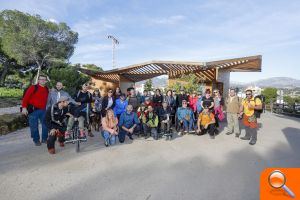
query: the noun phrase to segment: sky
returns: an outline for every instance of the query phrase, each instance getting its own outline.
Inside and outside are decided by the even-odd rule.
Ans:
[[[118,39],[120,43],[116,48],[116,67],[124,67],[130,65],[153,60],[211,61],[230,58],[236,58],[245,56],[262,55],[262,72],[241,73],[237,72],[231,74],[231,81],[248,82],[271,77],[283,77],[300,78],[300,67],[298,61],[300,57],[300,0],[294,0],[175,0],[125,0],[12,0],[0,0],[0,10],[9,9],[14,9],[34,15],[39,14],[44,20],[50,20],[57,23],[66,22],[71,29],[79,33],[79,39],[74,54],[70,59],[70,63],[96,64],[106,70],[112,69],[112,45],[107,36],[112,35]]]

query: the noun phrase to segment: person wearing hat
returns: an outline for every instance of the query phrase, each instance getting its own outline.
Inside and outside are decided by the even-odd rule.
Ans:
[[[209,134],[211,139],[214,139],[215,137],[216,130],[215,123],[215,119],[214,114],[210,111],[208,106],[205,106],[203,112],[201,113],[200,114],[197,121],[197,135],[202,135],[207,133]]]
[[[122,93],[120,96],[120,98],[116,100],[114,109],[113,110],[116,117],[117,115],[118,120],[120,119],[120,115],[127,110],[126,109],[126,108],[128,104],[128,100],[126,99],[125,94]]]
[[[177,113],[177,119],[180,127],[178,128],[181,128],[183,124],[183,133],[188,133],[193,130],[192,129],[194,124],[194,115],[192,110],[188,107],[187,106],[187,102],[188,101],[184,100],[182,102],[182,107],[178,108]],[[179,130],[178,134],[181,135],[182,130]]]
[[[48,132],[47,146],[49,154],[55,154],[55,142],[57,138],[61,147],[64,147],[64,133],[66,129],[66,125],[64,122],[67,115],[67,111],[65,108],[68,106],[69,102],[69,98],[65,96],[63,96],[59,98],[57,103],[53,104],[52,106],[47,109],[45,119],[46,125],[49,131]]]
[[[247,89],[246,92],[246,97],[242,102],[241,104],[239,117],[244,119],[242,120],[244,125],[246,133],[245,136],[240,138],[240,139],[245,140],[250,140],[249,144],[251,145],[255,145],[257,141],[257,129],[258,127],[257,118],[255,114],[255,110],[261,110],[262,108],[262,103],[260,99],[258,98],[254,98],[253,96],[253,92],[251,89]]]
[[[143,124],[143,127],[145,138],[146,139],[150,136],[152,135],[155,140],[158,140],[158,126],[159,120],[157,115],[154,111],[154,109],[151,105],[147,107],[147,112],[143,118],[142,120]]]
[[[69,98],[69,102],[71,102],[75,103],[75,102],[71,97],[68,92],[67,92],[63,90],[64,86],[62,82],[58,81],[56,84],[55,88],[51,89],[49,92],[47,103],[47,104],[46,108],[48,109],[50,107],[54,104],[57,103],[60,97],[64,97],[64,96]]]
[[[182,87],[180,90],[180,94],[177,95],[176,100],[176,106],[179,107],[177,108],[182,107],[182,102],[184,99],[187,103],[188,101],[189,100],[187,95],[186,94],[184,89]]]

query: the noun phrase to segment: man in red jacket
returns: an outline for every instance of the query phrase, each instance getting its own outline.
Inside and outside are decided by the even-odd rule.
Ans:
[[[43,75],[40,75],[38,80],[38,84],[36,85],[31,85],[26,91],[22,101],[22,112],[24,115],[28,115],[30,129],[31,133],[31,137],[36,146],[40,146],[41,145],[38,125],[39,120],[42,125],[42,143],[46,143],[48,135],[48,131],[46,127],[45,120],[46,106],[49,92],[47,86],[46,88],[47,77]]]

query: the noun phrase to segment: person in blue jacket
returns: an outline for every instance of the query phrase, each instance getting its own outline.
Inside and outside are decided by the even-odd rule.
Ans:
[[[125,112],[126,110],[127,104],[128,106],[128,101],[125,96],[125,94],[121,94],[119,99],[116,100],[114,109],[113,110],[116,117],[117,115],[118,120],[120,120],[120,118],[121,114]]]
[[[131,140],[133,140],[132,136],[134,132],[138,132],[138,126],[140,122],[139,122],[138,118],[137,113],[133,112],[133,106],[129,104],[128,106],[127,104],[126,112],[123,112],[120,117],[119,126],[119,141],[120,143],[124,143],[126,134]]]
[[[187,106],[187,102],[188,101],[184,100],[182,102],[182,107],[178,108],[177,113],[177,119],[180,126],[183,125],[183,134],[188,133],[193,130],[192,129],[194,124],[194,116],[193,111],[189,108]],[[180,135],[181,135],[181,130],[177,133]]]

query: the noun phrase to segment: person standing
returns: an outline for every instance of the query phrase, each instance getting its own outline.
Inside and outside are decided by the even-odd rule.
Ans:
[[[113,90],[111,89],[109,89],[107,95],[103,97],[102,103],[102,107],[101,114],[102,112],[102,117],[105,117],[106,113],[108,109],[113,109],[115,105],[115,98],[113,96]]]
[[[133,109],[133,112],[137,112],[137,108],[138,109],[140,105],[140,101],[138,97],[136,95],[135,90],[136,89],[132,88],[130,90],[130,95],[128,97],[128,105],[132,105]]]
[[[238,116],[239,118],[239,110],[241,105],[241,101],[239,97],[236,94],[235,89],[230,89],[228,98],[226,100],[226,105],[227,121],[228,125],[227,126],[227,130],[226,134],[229,135],[233,133],[235,133],[235,137],[236,135],[237,139],[240,135],[240,130]]]
[[[257,119],[255,113],[255,109],[257,110],[261,110],[262,108],[262,103],[260,99],[258,98],[255,99],[253,96],[252,90],[251,89],[247,89],[246,92],[246,99],[243,100],[240,109],[240,115],[238,116],[242,117],[243,115],[243,123],[245,127],[246,132],[245,136],[240,139],[245,140],[250,140],[249,144],[251,145],[255,145],[257,141],[257,130],[258,126]]]
[[[185,92],[184,89],[180,89],[180,94],[177,95],[176,100],[176,104],[177,108],[183,107],[182,106],[182,102],[184,99],[187,103],[189,101],[188,97]]]
[[[219,126],[219,121],[222,121],[224,118],[223,110],[224,102],[223,98],[220,93],[219,90],[214,90],[214,113],[216,120],[215,118],[216,124],[217,129]]]
[[[157,113],[159,109],[162,105],[162,103],[164,99],[163,94],[162,96],[161,91],[160,89],[156,89],[155,94],[153,97],[153,103],[155,112]]]
[[[48,130],[45,121],[46,108],[49,91],[46,85],[47,81],[47,77],[43,75],[40,75],[38,79],[38,83],[39,84],[30,86],[25,93],[25,94],[22,100],[22,112],[24,115],[28,115],[31,137],[36,146],[40,146],[41,144],[38,125],[39,120],[42,125],[42,143],[46,143],[48,135]]]
[[[70,100],[69,101],[74,103],[74,101],[69,94],[69,93],[63,90],[63,83],[61,82],[57,82],[56,84],[56,88],[51,90],[50,91],[48,97],[46,109],[47,107],[47,109],[58,102],[58,100],[62,97],[66,97]]]
[[[189,98],[189,105],[192,110],[194,114],[194,118],[198,117],[197,116],[197,100],[198,102],[197,92],[195,91],[194,90],[192,94]]]
[[[201,105],[203,110],[206,107],[208,107],[210,111],[213,111],[214,107],[214,100],[212,96],[211,98],[211,93],[210,89],[206,89],[205,94],[204,98],[203,96],[202,98],[202,102]]]
[[[119,121],[120,118],[120,115],[124,112],[126,112],[126,108],[128,104],[128,102],[125,96],[125,94],[121,94],[119,99],[116,100],[115,106],[113,110],[114,110],[115,117],[116,115]]]
[[[121,87],[117,87],[115,90],[115,91],[113,95],[115,99],[119,99],[122,93],[121,89],[119,88]]]

